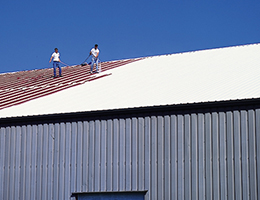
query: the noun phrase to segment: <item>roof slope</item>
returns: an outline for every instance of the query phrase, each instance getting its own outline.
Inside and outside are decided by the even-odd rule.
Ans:
[[[151,57],[127,64],[122,67],[115,68],[107,71],[113,75],[95,81],[87,82],[76,87],[71,88],[30,101],[25,103],[0,110],[0,117],[4,117],[45,114],[87,111],[110,109],[126,108],[161,105],[190,103],[216,101],[257,98],[260,98],[260,91],[258,88],[260,84],[260,45],[258,44],[249,45],[206,50],[184,53]]]
[[[75,66],[62,67],[62,73],[63,77],[61,77],[54,79],[53,76],[53,69],[45,69],[37,70],[25,71],[10,73],[0,74],[0,110],[9,107],[23,103],[41,97],[52,94],[59,91],[79,85],[110,75],[112,75],[108,73],[94,74],[90,74],[90,66],[88,65],[84,66],[79,65]],[[140,59],[128,59],[119,61],[105,62],[101,63],[102,72],[130,63]]]

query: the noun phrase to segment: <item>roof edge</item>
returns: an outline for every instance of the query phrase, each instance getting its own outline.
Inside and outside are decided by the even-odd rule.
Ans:
[[[229,48],[248,47],[246,46],[260,45],[260,43],[249,43],[247,44],[240,44],[228,46],[213,47],[209,48],[199,49],[194,50],[182,51],[178,52],[170,53],[163,54],[153,55],[142,57],[143,58],[148,58],[164,56],[176,55],[180,54],[193,53],[205,51],[216,50],[224,49]]]
[[[143,59],[157,57],[164,56],[175,55],[189,53],[199,52],[204,51],[215,50],[228,48],[232,48],[248,46],[255,45],[260,45],[260,43],[250,43],[246,44],[240,44],[228,46],[216,47],[201,49],[185,51],[176,52],[172,53],[168,53],[155,55],[150,55],[137,57],[129,58],[124,58],[115,60],[111,60],[103,61],[101,62],[111,62],[122,61],[129,60],[134,59],[132,60],[139,59]],[[0,75],[3,75],[17,73],[21,72],[34,71],[48,69],[53,69],[51,68],[39,68],[35,69],[31,69],[19,71],[10,72],[6,72],[0,73]],[[77,64],[71,64],[73,65],[69,65],[69,67],[77,66]],[[66,67],[68,66],[63,66]]]
[[[89,111],[68,113],[50,114],[43,115],[25,116],[2,118],[0,118],[0,127],[5,127],[15,125],[40,124],[41,123],[49,123],[66,122],[86,120],[98,120],[116,118],[125,118],[130,116],[143,117],[148,116],[152,116],[159,113],[164,115],[179,114],[184,115],[190,113],[198,113],[219,112],[239,110],[248,110],[253,109],[260,108],[260,98],[254,98],[252,99],[233,100],[223,101],[217,101],[197,103],[179,104],[168,105],[154,106],[143,107],[127,108],[114,109],[110,110],[105,110]]]

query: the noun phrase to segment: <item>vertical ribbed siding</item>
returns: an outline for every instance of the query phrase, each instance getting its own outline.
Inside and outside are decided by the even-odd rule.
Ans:
[[[192,199],[258,199],[260,190],[260,110],[237,111],[167,115],[157,115],[142,117],[122,117],[106,120],[83,121],[62,123],[14,126],[1,128],[0,133],[0,199],[39,199],[43,200],[56,199],[70,199],[71,193],[79,192],[132,191],[147,191],[146,200],[161,199],[176,199],[181,200]]]

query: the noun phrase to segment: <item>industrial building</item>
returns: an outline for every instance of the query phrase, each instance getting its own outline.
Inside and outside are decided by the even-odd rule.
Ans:
[[[260,69],[260,44],[250,44],[251,45],[238,46],[132,59],[105,62],[101,63],[102,73],[93,75],[89,74],[89,66],[72,66],[63,68],[63,77],[52,79],[52,69],[47,69],[0,74],[0,200],[26,200],[30,199],[49,200],[81,200],[89,199],[96,200],[119,199],[154,200],[251,199],[259,199],[260,193]]]

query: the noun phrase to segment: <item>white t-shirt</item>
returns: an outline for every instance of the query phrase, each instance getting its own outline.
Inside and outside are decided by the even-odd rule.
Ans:
[[[91,50],[92,56],[93,54],[96,58],[96,55],[99,53],[99,49],[92,48]]]
[[[58,53],[54,52],[52,55],[53,59],[53,61],[59,61],[60,53],[59,55],[59,51]]]

